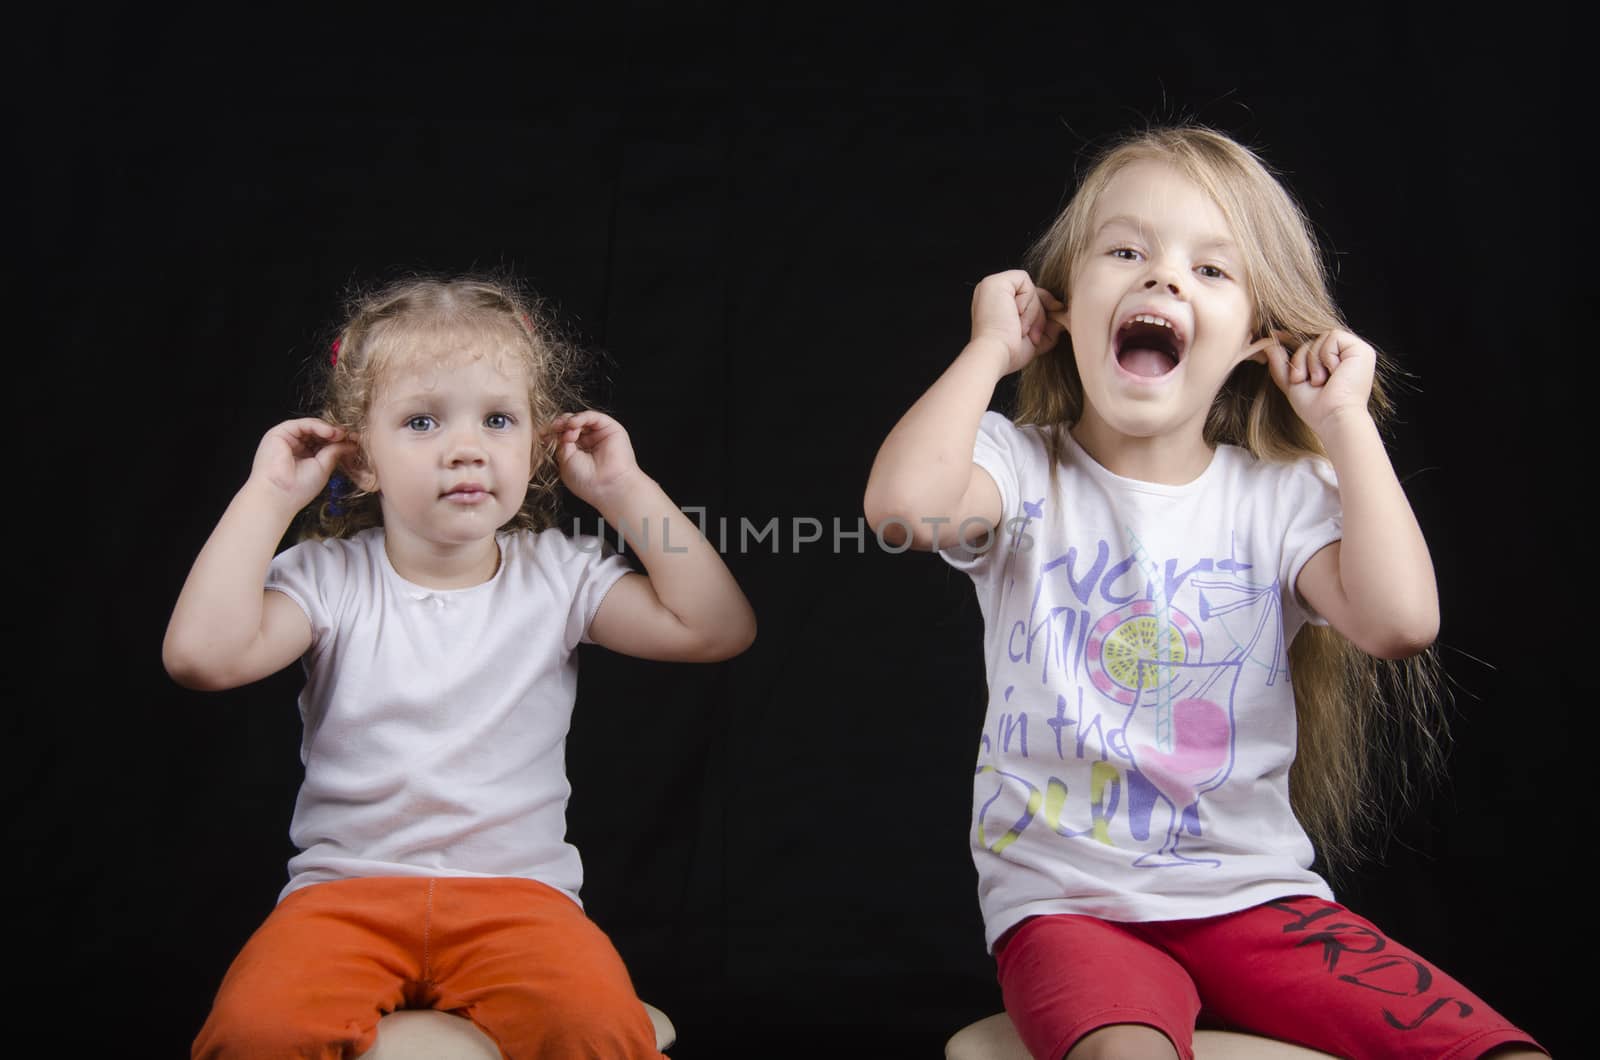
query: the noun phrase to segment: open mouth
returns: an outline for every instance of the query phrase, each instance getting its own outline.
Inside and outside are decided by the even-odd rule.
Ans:
[[[1155,314],[1138,313],[1128,319],[1118,330],[1115,337],[1115,350],[1118,364],[1131,374],[1147,378],[1158,378],[1169,373],[1179,365],[1185,349],[1185,339],[1173,323]]]

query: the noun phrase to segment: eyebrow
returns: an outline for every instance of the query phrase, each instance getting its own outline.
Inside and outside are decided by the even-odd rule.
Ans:
[[[1142,233],[1148,230],[1147,224],[1142,220],[1131,215],[1121,214],[1109,218],[1099,226],[1095,233],[1096,237],[1102,236],[1107,229],[1120,224]],[[1226,235],[1214,235],[1203,239],[1197,244],[1197,248],[1206,250],[1219,249],[1238,250],[1236,240]]]
[[[435,405],[441,402],[441,396],[436,390],[419,390],[386,395],[381,399],[386,403],[398,406],[412,406]],[[516,392],[506,392],[483,395],[485,404],[495,406],[511,406],[525,400],[526,395]]]

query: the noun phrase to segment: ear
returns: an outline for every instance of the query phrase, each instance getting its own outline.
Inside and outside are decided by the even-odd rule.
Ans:
[[[1268,349],[1279,344],[1279,340],[1271,335],[1251,341],[1243,350],[1240,361],[1252,361],[1262,364],[1268,364]]]
[[[379,490],[378,478],[358,440],[356,452],[340,462],[340,468],[349,479],[363,492],[376,494]]]

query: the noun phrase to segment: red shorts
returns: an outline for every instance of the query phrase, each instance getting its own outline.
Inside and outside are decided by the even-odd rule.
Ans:
[[[661,1060],[650,1021],[611,942],[571,899],[548,886],[527,879],[386,877],[344,880],[307,886],[285,897],[246,944],[229,969],[192,1051],[195,1058],[339,1057],[360,1055],[374,1045],[378,1018],[398,1008],[434,1008],[469,1017],[511,1057],[608,1057]]]
[[[1313,897],[1292,897],[1217,917],[1163,922],[1111,922],[1085,916],[1055,915],[1027,919],[1002,937],[995,950],[1005,1008],[1033,1056],[1060,1058],[1087,1033],[1107,1025],[1129,1023],[1153,1026],[1169,1038],[1185,1060],[1192,1060],[1195,1024],[1265,1036],[1350,1058],[1469,1058],[1506,1043],[1535,1043],[1464,987],[1341,906]]]

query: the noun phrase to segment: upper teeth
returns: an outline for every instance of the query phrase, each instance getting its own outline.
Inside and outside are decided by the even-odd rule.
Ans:
[[[1170,329],[1175,328],[1170,322],[1160,317],[1149,314],[1141,313],[1135,315],[1130,322],[1142,323],[1166,327]]]

